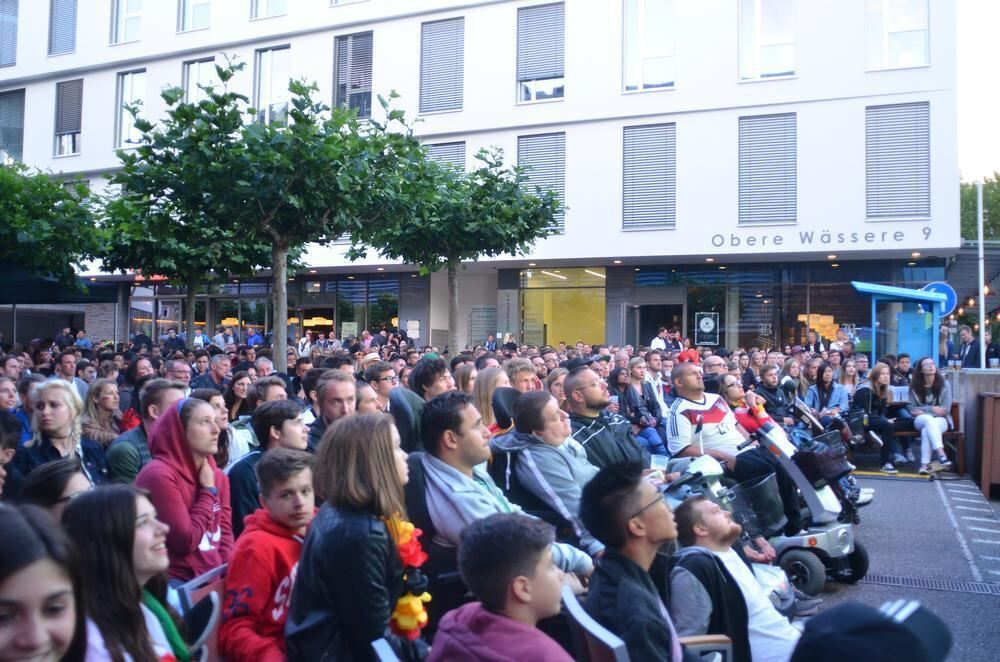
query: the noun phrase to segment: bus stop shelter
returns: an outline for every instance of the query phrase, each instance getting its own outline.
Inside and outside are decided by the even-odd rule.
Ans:
[[[947,296],[943,293],[852,281],[852,286],[860,293],[871,297],[872,361],[877,361],[881,355],[907,353],[915,360],[925,356],[937,357],[939,327],[942,307],[947,303]]]

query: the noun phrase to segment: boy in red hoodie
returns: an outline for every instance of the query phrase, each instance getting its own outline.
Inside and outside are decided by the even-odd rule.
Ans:
[[[552,562],[551,549],[554,535],[552,526],[542,521],[519,514],[498,513],[473,523],[462,531],[458,553],[459,570],[466,585],[481,602],[469,603],[444,615],[436,633],[428,662],[477,660],[481,662],[522,662],[526,660],[544,660],[548,662],[572,662],[572,657],[553,640],[536,628],[538,620],[559,614],[563,572]]]
[[[303,451],[284,448],[274,448],[263,455],[256,466],[262,508],[246,517],[246,527],[236,543],[225,580],[226,590],[223,607],[223,624],[218,637],[221,656],[233,660],[253,660],[259,662],[281,662],[286,659],[284,632],[294,582],[306,530],[315,513],[312,473],[313,456]]]

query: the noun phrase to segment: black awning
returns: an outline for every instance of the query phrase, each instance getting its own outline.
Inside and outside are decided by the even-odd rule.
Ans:
[[[19,304],[69,304],[92,303],[115,303],[118,299],[118,284],[94,282],[79,279],[80,288],[60,283],[54,279],[33,276],[20,267],[13,265],[0,265],[0,305]]]

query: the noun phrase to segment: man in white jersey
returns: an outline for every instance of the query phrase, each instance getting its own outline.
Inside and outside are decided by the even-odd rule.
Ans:
[[[689,362],[677,364],[671,373],[672,390],[677,396],[670,408],[667,419],[668,450],[672,457],[695,457],[707,454],[724,463],[727,474],[741,482],[775,473],[787,520],[786,531],[790,536],[802,529],[798,495],[791,479],[770,453],[754,444],[742,450],[738,448],[746,439],[745,434],[738,426],[734,413],[720,396],[706,392],[700,367]],[[700,421],[701,427],[700,433],[695,433]]]

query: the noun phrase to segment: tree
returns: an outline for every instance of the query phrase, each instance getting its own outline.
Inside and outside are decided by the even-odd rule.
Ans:
[[[0,261],[21,267],[33,276],[57,278],[60,282],[80,287],[76,274],[83,262],[96,256],[99,246],[89,203],[89,191],[81,181],[69,184],[50,174],[30,170],[19,163],[9,166],[0,166]]]
[[[525,170],[520,167],[504,168],[502,150],[484,151],[475,157],[483,164],[468,175],[426,160],[412,164],[417,170],[407,179],[418,184],[405,196],[410,205],[408,213],[381,217],[366,227],[367,236],[358,236],[349,256],[357,258],[364,254],[363,243],[386,257],[419,266],[422,275],[443,269],[447,269],[449,293],[449,349],[457,353],[458,305],[457,273],[461,262],[506,254],[523,256],[538,239],[550,235],[560,204],[554,192],[543,192],[537,186],[533,194],[527,190]]]
[[[156,126],[138,116],[139,107],[129,107],[141,136],[136,149],[117,152],[123,168],[109,179],[120,191],[104,198],[101,254],[106,268],[113,270],[139,269],[148,276],[158,275],[186,288],[186,337],[194,337],[196,287],[208,279],[248,275],[267,263],[271,247],[240,228],[234,220],[230,183],[224,166],[239,148],[246,98],[233,92],[203,87],[205,98],[196,104],[185,102],[182,88],[170,88],[160,94],[167,104],[166,118]],[[224,86],[243,65],[231,64],[227,68],[215,67]]]
[[[992,177],[987,176],[983,180],[984,236],[984,240],[1000,240],[1000,172],[995,172]],[[963,239],[975,241],[978,239],[977,219],[977,195],[976,184],[971,182],[961,182],[960,187],[960,203],[961,235]]]
[[[240,149],[233,152],[226,165],[232,220],[247,232],[270,245],[273,286],[273,355],[277,363],[286,355],[288,256],[309,243],[329,244],[347,233],[362,240],[369,238],[368,227],[386,217],[404,214],[415,183],[411,179],[415,164],[423,160],[422,148],[405,124],[402,111],[390,109],[388,100],[379,98],[387,121],[370,120],[361,125],[355,112],[342,107],[332,109],[312,99],[317,86],[291,80],[291,98],[286,123],[249,123],[242,128]]]

